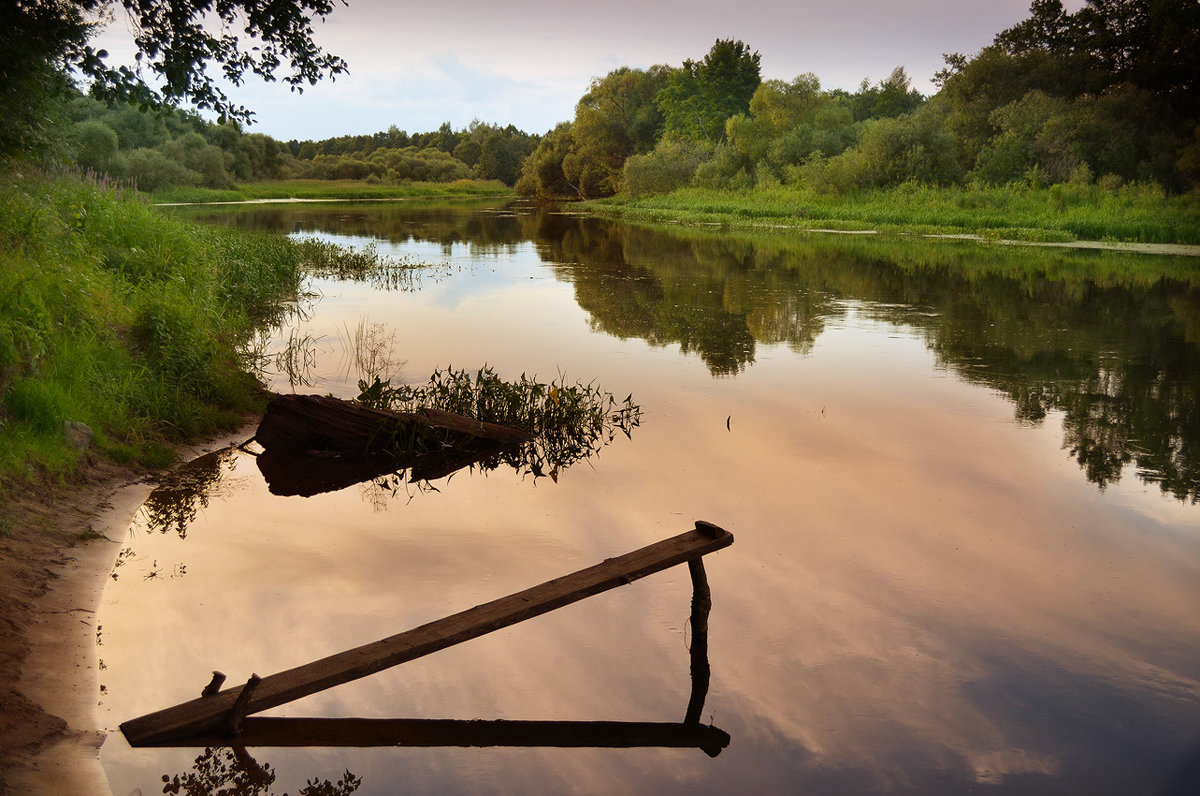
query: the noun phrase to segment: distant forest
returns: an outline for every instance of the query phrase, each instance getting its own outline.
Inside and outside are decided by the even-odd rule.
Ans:
[[[134,181],[144,191],[182,184],[224,188],[238,182],[300,178],[368,180],[372,182],[498,180],[526,197],[547,200],[661,193],[688,186],[741,190],[788,184],[838,195],[911,183],[930,185],[1100,183],[1106,189],[1137,182],[1177,194],[1200,187],[1200,4],[1193,0],[1091,0],[1075,14],[1067,13],[1059,0],[1034,0],[1027,20],[998,34],[992,44],[973,56],[949,53],[935,79],[938,91],[929,98],[916,91],[902,66],[875,84],[865,79],[856,92],[822,89],[817,75],[803,74],[790,81],[760,79],[760,54],[739,40],[718,40],[703,58],[677,67],[621,68],[595,80],[577,104],[574,118],[541,135],[477,121],[458,131],[445,122],[436,132],[410,134],[394,126],[384,132],[314,141],[281,142],[231,123],[213,124],[190,112],[149,113],[76,95],[65,106],[68,139],[61,151],[79,167]]]
[[[370,135],[344,136],[318,141],[279,141],[263,134],[246,132],[239,123],[214,124],[188,111],[144,112],[129,104],[109,104],[80,94],[68,101],[65,112],[69,121],[64,151],[79,168],[133,181],[140,190],[151,191],[178,186],[225,188],[244,182],[296,179],[363,180],[374,183],[445,182],[474,179],[497,180],[512,187],[519,176],[521,165],[540,140],[509,125],[504,128],[478,122],[456,132],[446,122],[435,132],[410,134],[395,127]]]

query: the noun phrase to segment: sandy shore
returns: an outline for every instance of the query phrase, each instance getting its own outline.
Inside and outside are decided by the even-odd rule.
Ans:
[[[98,725],[97,712],[101,685],[97,654],[97,614],[103,591],[132,519],[153,488],[153,481],[131,470],[96,463],[80,484],[46,502],[34,496],[21,497],[5,509],[18,521],[0,545],[0,611],[5,621],[0,638],[0,662],[8,673],[0,699],[0,793],[51,796],[103,795],[111,793],[98,756],[106,734]],[[253,428],[193,446],[179,453],[183,461],[248,438]]]

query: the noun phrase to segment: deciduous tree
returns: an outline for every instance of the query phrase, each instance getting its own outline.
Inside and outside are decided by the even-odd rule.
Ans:
[[[334,9],[334,0],[18,0],[7,0],[0,11],[0,46],[4,55],[0,72],[0,145],[7,152],[32,143],[47,125],[45,99],[68,84],[67,75],[74,72],[90,82],[92,95],[110,101],[130,101],[144,109],[188,103],[224,118],[249,121],[254,114],[228,97],[207,68],[215,64],[225,80],[237,85],[250,73],[271,81],[278,76],[295,91],[347,70],[345,61],[320,49],[314,42],[313,19],[322,19]],[[112,14],[125,14],[139,49],[136,66],[111,66],[108,53],[89,44],[92,34]]]
[[[719,39],[700,62],[685,60],[681,69],[673,72],[656,100],[664,116],[668,133],[686,140],[704,140],[715,144],[723,139],[726,120],[738,113],[746,113],[752,96],[761,82],[760,56],[741,41]]]

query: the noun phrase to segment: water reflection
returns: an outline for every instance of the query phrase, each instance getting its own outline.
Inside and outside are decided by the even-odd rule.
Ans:
[[[560,274],[574,285],[578,302],[591,313],[594,328],[621,337],[637,335],[657,346],[676,342],[684,352],[697,351],[715,377],[736,374],[754,361],[756,344],[784,344],[803,355],[826,326],[845,315],[845,299],[869,300],[878,319],[920,330],[945,367],[1009,396],[1020,420],[1037,424],[1054,411],[1063,414],[1064,447],[1101,489],[1118,481],[1126,464],[1134,464],[1140,477],[1183,501],[1200,500],[1200,339],[1195,334],[1200,316],[1200,286],[1192,281],[1155,280],[1145,285],[1108,276],[1102,283],[1088,274],[1112,255],[1021,252],[994,268],[981,267],[956,248],[841,244],[795,238],[665,233],[560,216],[556,223],[577,228],[557,235],[544,248]]]
[[[424,240],[494,251],[529,239],[558,277],[571,285],[594,330],[625,339],[634,337],[699,356],[714,376],[736,376],[754,363],[759,347],[781,345],[805,355],[828,326],[843,321],[848,300],[867,302],[878,319],[920,331],[945,368],[1009,397],[1017,419],[1036,425],[1061,414],[1064,447],[1090,481],[1103,489],[1118,482],[1126,468],[1181,501],[1200,502],[1200,291],[1193,260],[1155,258],[1143,278],[1132,255],[1107,252],[1022,249],[993,252],[947,242],[921,245],[774,234],[650,229],[565,214],[456,212],[448,208],[343,207],[332,209],[266,209],[204,215],[207,220],[270,228],[322,229],[389,240]],[[1176,278],[1158,278],[1163,267]]]
[[[218,209],[198,207],[173,208],[176,212],[206,223],[226,224],[246,229],[271,231],[283,234],[296,234],[337,231],[338,235],[370,240],[392,241],[412,239],[437,243],[444,255],[449,256],[455,244],[467,244],[474,253],[510,251],[526,239],[523,225],[513,213],[506,211],[508,200],[485,199],[438,202],[403,202],[370,204],[367,213],[359,203],[311,204],[291,206],[281,213],[279,206],[262,205]]]
[[[277,775],[269,763],[258,763],[242,746],[207,748],[194,761],[192,771],[172,776],[163,774],[163,794],[182,794],[192,796],[271,796]],[[347,770],[337,781],[310,779],[297,792],[299,796],[349,796],[357,791],[363,780]]]
[[[453,453],[430,453],[415,457],[384,453],[368,454],[341,453],[321,456],[302,451],[268,450],[256,455],[255,461],[273,495],[310,497],[320,494],[339,491],[358,484],[366,485],[362,493],[364,501],[378,508],[402,495],[411,500],[414,491],[438,491],[433,482],[450,476],[464,468],[496,469],[505,450],[514,446],[492,444],[477,449]]]
[[[606,449],[602,466],[577,468],[553,487],[546,479],[457,477],[444,495],[419,496],[401,511],[371,512],[352,489],[307,500],[270,498],[249,460],[237,471],[240,500],[212,500],[187,533],[142,535],[140,553],[164,563],[187,546],[188,577],[154,582],[122,577],[102,608],[111,723],[195,696],[214,665],[243,679],[375,638],[559,573],[562,559],[594,560],[631,548],[678,512],[728,520],[740,543],[709,570],[722,604],[712,617],[712,690],[703,713],[736,739],[717,759],[659,750],[466,749],[281,750],[269,756],[284,780],[350,768],[377,788],[418,792],[565,791],[585,781],[593,792],[1185,793],[1195,791],[1200,604],[1197,505],[1136,477],[1137,458],[1155,448],[1153,426],[1135,416],[1166,393],[1196,402],[1189,379],[1166,375],[1161,389],[1136,391],[1108,375],[1135,371],[1137,351],[1161,374],[1192,360],[1198,339],[1191,277],[1117,279],[1107,256],[1040,255],[977,247],[840,242],[828,247],[802,238],[648,232],[570,219],[516,216],[517,223],[588,239],[572,248],[534,236],[512,256],[469,254],[469,244],[453,243],[450,257],[465,268],[420,292],[368,296],[366,285],[328,282],[311,332],[331,338],[366,312],[395,330],[411,376],[422,378],[438,365],[492,362],[506,375],[564,367],[636,394],[648,417],[635,442]],[[313,716],[675,720],[687,694],[686,597],[663,582],[583,603],[515,629],[312,698],[299,712]],[[686,303],[688,268],[705,284],[705,313],[722,312],[747,329],[754,345],[737,374],[714,379],[708,360],[652,325],[668,300]],[[1101,491],[1063,445],[1067,415],[1126,425],[1111,447],[1136,457]],[[105,745],[106,767],[121,794],[188,767],[194,751],[122,749],[119,735]],[[442,246],[413,237],[390,250],[427,258]],[[353,398],[356,384],[326,380],[313,390]],[[1106,396],[1099,406],[1073,407],[1080,391]],[[1126,395],[1132,418],[1106,408]],[[705,263],[709,251],[728,254],[731,263]]]
[[[174,533],[181,539],[186,538],[188,530],[200,511],[208,507],[210,499],[215,492],[224,475],[238,467],[236,448],[230,447],[203,455],[176,468],[163,476],[159,484],[147,498],[142,508],[145,519],[146,530],[151,533]]]
[[[286,681],[285,693],[259,707],[252,706],[263,680],[254,674],[240,691],[218,692],[225,675],[218,671],[197,700],[127,722],[120,727],[133,747],[207,747],[193,765],[194,773],[162,777],[165,793],[212,793],[267,794],[276,777],[269,764],[260,765],[245,751],[249,747],[413,747],[698,748],[714,759],[731,743],[728,732],[700,722],[712,675],[707,652],[712,595],[703,564],[703,554],[733,543],[732,537],[719,527],[698,521],[693,531],[465,612],[390,638],[272,676],[267,681]],[[245,712],[258,712],[495,631],[680,563],[686,558],[692,587],[690,665],[691,689],[683,722],[569,721],[245,717]],[[305,794],[350,794],[363,781],[347,770],[338,783],[309,781]],[[415,647],[407,657],[397,650],[406,646]]]

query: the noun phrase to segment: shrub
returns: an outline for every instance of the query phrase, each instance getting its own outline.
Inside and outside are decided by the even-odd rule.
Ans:
[[[623,171],[623,183],[627,191],[634,196],[668,192],[689,185],[700,164],[711,158],[713,154],[712,146],[704,143],[681,141],[669,138],[662,140],[653,152],[643,155],[634,155],[627,159]]]

